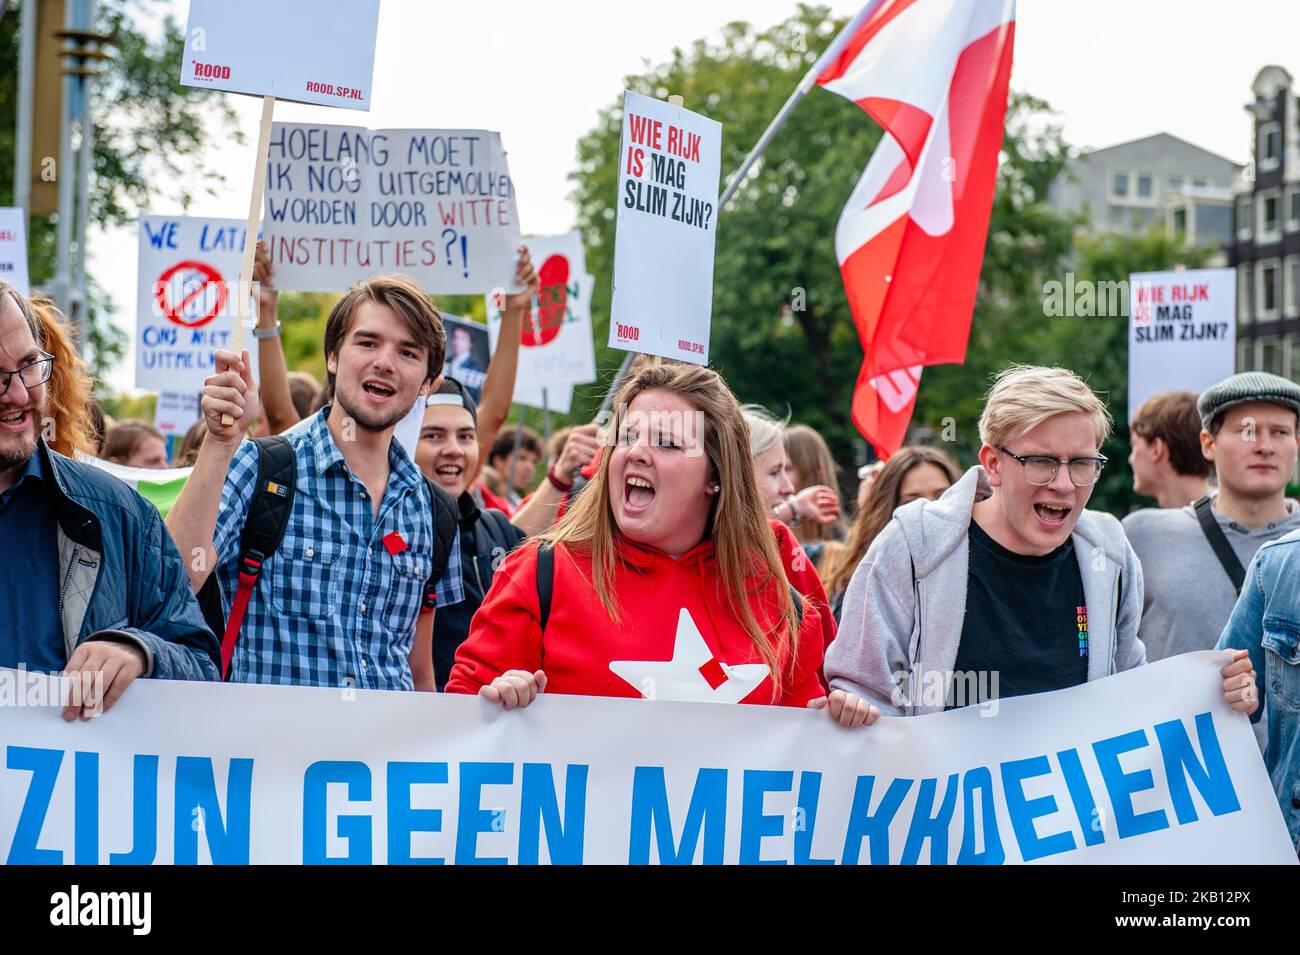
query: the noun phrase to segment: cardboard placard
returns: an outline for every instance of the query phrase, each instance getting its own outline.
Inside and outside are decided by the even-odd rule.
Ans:
[[[624,99],[617,214],[617,230],[608,346],[707,365],[708,360],[722,128],[720,123],[679,107],[626,90]]]

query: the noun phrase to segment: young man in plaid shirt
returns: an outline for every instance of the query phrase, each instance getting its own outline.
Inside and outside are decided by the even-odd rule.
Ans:
[[[243,682],[392,689],[434,689],[428,615],[416,626],[426,581],[434,565],[431,493],[418,469],[392,435],[414,403],[440,382],[446,343],[441,317],[422,287],[408,277],[388,274],[357,283],[338,301],[327,321],[324,343],[332,402],[288,435],[296,457],[296,490],[284,538],[257,578],[230,665],[230,679]],[[209,430],[192,474],[168,516],[168,526],[189,563],[192,585],[198,591],[211,571],[217,572],[227,613],[238,583],[240,542],[258,472],[258,449],[243,436],[260,411],[247,353],[216,352],[217,373],[206,379],[201,404]],[[440,606],[463,599],[458,547],[454,545],[436,592]]]

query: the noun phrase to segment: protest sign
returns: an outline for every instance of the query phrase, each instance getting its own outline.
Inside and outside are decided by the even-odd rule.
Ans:
[[[591,320],[591,295],[596,280],[585,271],[585,260],[580,233],[573,232],[557,236],[528,238],[526,242],[540,279],[540,287],[523,322],[513,401],[540,407],[540,390],[546,387],[549,407],[558,411],[559,396],[566,392],[571,395],[573,385],[596,380],[594,344]],[[487,296],[487,316],[493,354],[498,346],[501,314],[494,295]]]
[[[275,123],[270,139],[265,196],[265,234],[279,289],[340,292],[359,279],[385,272],[402,272],[414,278],[433,294],[485,293],[497,287],[514,288],[514,260],[520,237],[514,191],[500,134],[481,130],[368,130],[360,127]]]
[[[536,863],[885,863],[1296,863],[1296,856],[1248,720],[1223,701],[1219,670],[1227,655],[1208,651],[1165,660],[1070,689],[915,718],[885,718],[872,728],[844,729],[817,710],[544,695],[526,710],[509,711],[476,696],[139,680],[104,717],[71,725],[62,720],[46,678],[0,669],[0,736],[7,746],[0,774],[0,855],[10,863]]]
[[[238,318],[238,278],[244,246],[246,222],[235,219],[145,215],[140,217],[135,387],[167,392],[197,392],[204,378],[215,372],[215,350],[233,348]],[[256,375],[257,349],[249,350]]]
[[[1129,279],[1129,348],[1128,407],[1129,421],[1147,398],[1164,391],[1191,391],[1197,393],[1233,374],[1235,365],[1235,329],[1236,275],[1234,269],[1208,269],[1130,274]]]
[[[722,124],[679,107],[625,90],[624,98],[609,346],[707,365],[710,326]]]
[[[443,370],[444,376],[456,380],[468,390],[477,403],[480,399],[490,358],[489,329],[485,325],[445,313],[442,317],[446,334],[447,346]]]
[[[369,110],[379,7],[379,0],[350,0],[323,8],[318,0],[190,0],[181,75],[183,85],[360,110]]]
[[[571,383],[545,387],[523,388],[516,386],[512,402],[538,409],[542,409],[561,414],[570,414],[574,387]]]
[[[23,295],[29,295],[30,291],[25,224],[23,210],[11,207],[2,207],[0,211],[0,278],[7,282]]]
[[[165,435],[173,435],[182,436],[202,416],[199,403],[200,395],[197,391],[182,392],[159,392],[156,404],[154,425]]]

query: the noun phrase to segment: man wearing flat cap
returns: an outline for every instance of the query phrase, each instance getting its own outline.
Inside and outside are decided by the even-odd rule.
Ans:
[[[1242,588],[1246,567],[1262,545],[1300,528],[1300,505],[1284,496],[1296,465],[1298,448],[1297,422],[1300,417],[1300,385],[1263,371],[1236,374],[1204,391],[1196,402],[1203,429],[1200,435],[1202,453],[1218,470],[1218,490],[1185,507],[1136,511],[1124,520],[1124,528],[1142,565],[1144,581],[1144,610],[1139,632],[1151,661],[1191,651],[1214,649]]]

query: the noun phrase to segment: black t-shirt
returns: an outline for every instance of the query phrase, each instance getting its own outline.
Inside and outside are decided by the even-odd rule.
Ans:
[[[1081,574],[1071,538],[1046,556],[1020,556],[1000,545],[972,520],[969,527],[969,568],[965,615],[947,706],[948,710],[989,698],[1005,698],[1060,689],[1086,682],[1088,661],[1087,613]]]

